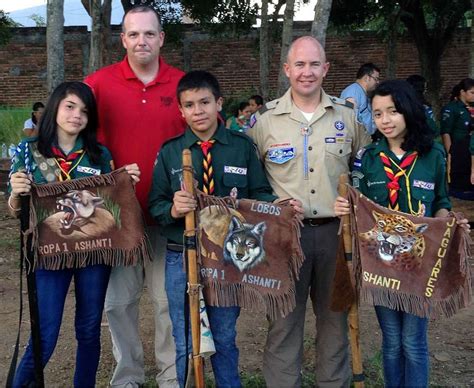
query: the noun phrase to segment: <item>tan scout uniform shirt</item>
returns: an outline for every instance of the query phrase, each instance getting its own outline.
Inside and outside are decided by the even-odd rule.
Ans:
[[[258,117],[256,123],[248,132],[256,144],[265,166],[268,179],[276,195],[280,198],[294,198],[302,201],[306,218],[315,218],[334,217],[333,206],[337,193],[338,178],[340,174],[349,172],[350,160],[362,146],[366,145],[370,140],[363,127],[356,122],[354,110],[346,105],[344,100],[330,96],[322,90],[321,101],[309,123],[299,109],[292,103],[291,87],[282,97],[266,104],[267,110]]]

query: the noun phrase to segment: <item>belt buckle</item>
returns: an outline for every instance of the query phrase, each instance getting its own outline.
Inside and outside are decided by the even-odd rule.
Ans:
[[[312,218],[310,218],[308,221],[309,226],[313,227],[321,225],[319,224],[321,223],[317,221],[319,220]]]

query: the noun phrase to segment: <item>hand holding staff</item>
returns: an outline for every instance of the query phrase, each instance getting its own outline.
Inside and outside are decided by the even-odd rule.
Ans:
[[[193,355],[193,362],[195,378],[195,386],[198,388],[204,388],[204,375],[202,358],[200,355],[200,317],[199,294],[199,289],[200,285],[198,279],[198,272],[196,254],[195,216],[194,211],[186,212],[185,221],[185,253],[187,258],[188,268],[188,290],[190,311]],[[194,179],[193,175],[191,154],[190,150],[186,149],[182,151],[183,163],[183,174],[185,190],[194,196]]]
[[[361,353],[359,341],[359,325],[357,300],[354,300],[349,310],[349,314],[348,318],[350,339],[352,355],[353,371],[353,377],[354,387],[359,388],[364,388],[364,377]],[[342,222],[342,227],[344,248],[345,256],[350,274],[354,284],[354,279],[352,265],[352,243],[350,223],[350,216],[348,214],[341,216]],[[341,174],[339,178],[338,193],[345,198],[347,195],[347,185],[349,181],[347,174]]]

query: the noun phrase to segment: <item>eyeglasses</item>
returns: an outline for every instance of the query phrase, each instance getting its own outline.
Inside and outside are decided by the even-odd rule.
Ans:
[[[371,75],[368,75],[369,77],[373,79],[376,83],[379,83],[380,82],[380,78],[379,77],[375,77]]]

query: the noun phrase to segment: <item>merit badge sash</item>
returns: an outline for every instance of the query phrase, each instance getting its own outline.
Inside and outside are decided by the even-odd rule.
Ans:
[[[289,314],[295,308],[295,281],[304,258],[300,243],[300,226],[295,212],[288,203],[280,203],[276,204],[244,199],[220,198],[205,195],[201,193],[198,197],[200,210],[198,216],[198,250],[201,260],[201,275],[206,303],[212,306],[240,306],[255,310],[264,308],[268,316],[272,319]]]
[[[30,206],[30,229],[25,233],[33,235],[32,242],[34,254],[34,268],[57,270],[67,268],[81,268],[89,265],[104,264],[113,266],[124,265],[135,265],[145,259],[150,260],[149,244],[145,234],[143,218],[130,176],[123,168],[107,174],[41,185],[33,185]]]
[[[470,250],[470,235],[455,223],[462,215],[451,213],[449,217],[435,218],[414,216],[382,207],[367,198],[354,188],[349,187],[349,200],[352,206],[351,223],[354,250],[353,257],[356,286],[362,300],[397,310],[401,310],[422,317],[427,317],[432,312],[452,316],[460,309],[465,307],[471,302],[471,280],[469,264]]]

